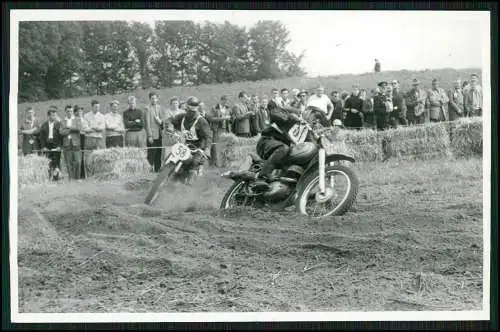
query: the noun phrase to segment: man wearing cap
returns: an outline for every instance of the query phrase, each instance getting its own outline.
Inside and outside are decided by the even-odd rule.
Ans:
[[[399,80],[393,80],[391,83],[392,88],[393,112],[391,113],[392,121],[397,125],[406,125],[407,121],[406,117],[407,109],[406,102],[403,94],[400,90]]]
[[[70,180],[78,180],[81,176],[82,157],[81,150],[81,138],[80,134],[83,128],[83,120],[80,115],[79,108],[68,105],[66,108],[66,117],[62,120],[60,131],[62,138],[63,157],[67,168],[68,176]]]
[[[118,112],[119,108],[119,103],[116,99],[110,102],[111,111],[105,115],[106,139],[106,148],[119,147],[123,147],[124,140],[123,137],[125,130],[123,119],[123,116]]]
[[[425,107],[425,103],[427,96],[425,90],[419,87],[420,82],[415,78],[412,82],[412,87],[406,94],[406,102],[407,110],[406,114],[408,125],[423,124],[425,121],[425,114],[426,112]]]
[[[186,103],[186,112],[178,114],[172,118],[171,123],[174,129],[180,132],[185,139],[187,143],[191,144],[198,148],[203,150],[206,156],[210,158],[212,134],[209,123],[199,112],[199,107],[200,101],[195,97],[189,97]],[[191,165],[186,165],[191,168],[190,170],[190,175],[188,180],[192,178],[192,177],[204,163],[205,159],[201,156],[195,154]]]
[[[220,139],[220,135],[225,132],[228,132],[228,123],[231,118],[229,114],[229,110],[227,106],[227,96],[221,96],[220,103],[216,104],[206,115],[205,119],[206,118],[210,126],[212,133],[211,150],[211,154],[210,165],[218,167],[221,166],[219,162],[219,147],[218,143]]]
[[[123,112],[123,119],[125,130],[125,146],[130,147],[146,148],[146,134],[144,128],[144,114],[142,110],[136,107],[136,97],[132,96],[128,96],[128,109]]]
[[[462,90],[461,79],[456,79],[454,83],[454,87],[448,91],[449,107],[449,121],[453,121],[463,116],[464,116],[464,94]]]
[[[147,148],[148,146],[147,157],[148,161],[153,168],[153,172],[159,172],[162,162],[162,134],[164,121],[166,116],[165,111],[158,103],[159,100],[157,92],[149,92],[150,105],[146,106],[145,115],[145,125],[147,137]]]
[[[429,111],[429,119],[431,122],[448,121],[448,106],[449,100],[447,95],[443,88],[439,88],[439,79],[432,79],[432,88],[428,91],[427,96],[426,103],[426,107]]]
[[[464,103],[467,116],[481,116],[482,112],[483,96],[482,89],[478,81],[478,77],[476,74],[472,74],[471,77],[470,85],[469,89],[465,92]]]
[[[251,133],[250,128],[250,118],[252,114],[249,109],[249,101],[250,99],[248,95],[245,91],[241,91],[238,96],[239,101],[233,106],[230,113],[233,126],[233,132],[236,136],[241,137],[250,137]]]

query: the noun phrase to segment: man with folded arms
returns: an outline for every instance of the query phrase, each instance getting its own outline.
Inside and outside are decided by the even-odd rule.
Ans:
[[[124,143],[123,134],[125,130],[123,119],[123,116],[118,112],[119,108],[119,102],[116,100],[110,101],[111,111],[105,115],[106,137],[106,148],[119,147],[123,147]]]
[[[68,105],[66,108],[66,115],[62,122],[60,130],[62,137],[63,156],[67,169],[69,180],[76,180],[80,179],[81,173],[81,165],[82,159],[81,150],[80,133],[83,127],[83,120],[80,115],[79,109]]]
[[[136,98],[133,96],[128,96],[128,102],[129,108],[123,112],[123,120],[126,132],[125,133],[125,146],[130,147],[146,148],[146,134],[144,128],[144,114],[141,109],[136,107]]]

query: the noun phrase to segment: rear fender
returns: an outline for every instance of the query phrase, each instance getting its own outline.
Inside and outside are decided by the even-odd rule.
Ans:
[[[303,184],[304,179],[311,173],[317,171],[318,167],[318,159],[316,156],[309,164],[308,166],[299,180],[297,184],[297,188],[300,188]],[[325,162],[326,166],[328,166],[330,162],[343,161],[341,160],[348,161],[353,163],[355,162],[354,158],[341,154],[329,154],[331,155],[326,155]]]

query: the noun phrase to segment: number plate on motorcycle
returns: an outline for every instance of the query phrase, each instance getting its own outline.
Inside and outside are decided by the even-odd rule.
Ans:
[[[300,124],[295,124],[288,132],[289,137],[293,143],[297,144],[302,143],[306,140],[308,132],[308,129],[306,125]]]

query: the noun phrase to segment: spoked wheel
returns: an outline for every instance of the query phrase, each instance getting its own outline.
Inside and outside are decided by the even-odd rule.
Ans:
[[[236,181],[232,185],[226,193],[223,198],[219,209],[229,209],[237,207],[241,207],[246,206],[255,207],[259,205],[258,196],[253,196],[248,194],[248,188],[245,181]]]
[[[175,165],[171,164],[166,164],[160,171],[145,199],[145,204],[152,205],[157,198],[162,189],[165,185],[167,183],[171,180],[173,173],[174,173]]]
[[[341,165],[335,165],[325,167],[325,193],[321,194],[319,188],[319,176],[318,172],[311,173],[305,180],[303,185],[298,192],[298,198],[296,202],[296,208],[301,214],[310,216],[314,218],[326,217],[333,215],[342,215],[350,209],[356,198],[359,186],[359,181],[355,173],[348,167]]]

